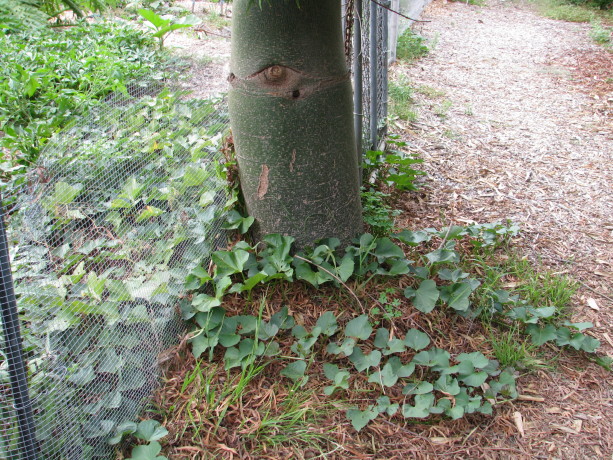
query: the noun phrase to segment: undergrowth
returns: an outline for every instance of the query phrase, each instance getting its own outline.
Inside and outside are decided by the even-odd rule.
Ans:
[[[291,236],[267,235],[260,244],[236,241],[230,249],[213,253],[212,272],[202,267],[195,269],[187,282],[197,289],[182,308],[183,317],[193,325],[188,339],[194,356],[189,358],[183,388],[160,393],[160,415],[183,429],[172,441],[174,446],[195,443],[214,453],[222,440],[234,439],[233,452],[296,454],[305,450],[326,457],[339,446],[331,439],[337,425],[350,424],[358,432],[374,424],[438,423],[445,418],[457,419],[470,414],[491,415],[497,406],[517,397],[516,381],[521,372],[548,365],[540,355],[541,346],[546,343],[593,354],[600,343],[585,332],[592,324],[568,322],[567,306],[575,288],[573,281],[533,270],[510,246],[520,229],[514,224],[498,222],[413,231],[394,229],[392,210],[388,204],[379,214],[371,214],[375,234],[363,234],[344,249],[335,238],[323,240],[313,247],[295,253]],[[396,141],[396,152],[368,152],[366,167],[373,167],[365,202],[367,211],[377,203],[390,203],[388,191],[398,185],[407,190],[417,189],[415,164],[419,160],[401,152],[403,145]],[[232,226],[246,232],[253,219],[232,215]],[[406,177],[394,167],[399,158],[412,159]],[[214,431],[205,435],[200,427],[204,424]],[[176,406],[187,397],[188,405]]]

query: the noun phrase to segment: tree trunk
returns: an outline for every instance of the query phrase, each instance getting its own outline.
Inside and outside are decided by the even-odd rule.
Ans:
[[[362,224],[358,170],[353,122],[352,89],[349,75],[345,62],[341,23],[340,0],[263,0],[260,7],[258,0],[236,0],[234,4],[229,104],[231,125],[236,148],[240,179],[248,213],[256,219],[254,227],[256,239],[271,232],[294,236],[298,247],[312,244],[315,240],[326,237],[337,237],[346,242],[361,232]]]

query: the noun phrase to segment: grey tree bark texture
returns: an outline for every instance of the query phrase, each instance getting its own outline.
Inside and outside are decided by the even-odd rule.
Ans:
[[[254,231],[256,240],[269,233],[278,233],[295,237],[297,248],[311,245],[319,238],[336,237],[347,243],[362,231],[363,225],[359,191],[360,181],[353,122],[352,87],[344,56],[340,0],[262,0],[235,0],[233,11],[232,46],[229,104],[231,126],[236,150],[240,181],[248,213],[255,218]]]

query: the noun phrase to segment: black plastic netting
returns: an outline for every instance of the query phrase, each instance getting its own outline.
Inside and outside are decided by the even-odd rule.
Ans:
[[[136,420],[158,386],[165,353],[185,333],[180,310],[189,290],[189,274],[198,267],[207,267],[210,253],[227,242],[221,226],[228,200],[221,148],[228,126],[226,107],[222,100],[197,100],[171,91],[156,83],[131,86],[128,92],[111,96],[91,113],[57,135],[44,150],[37,165],[31,169],[25,187],[4,197],[4,213],[11,264],[3,264],[2,287],[10,288],[12,272],[34,431],[33,447],[38,458],[80,460],[111,457],[114,447],[109,442],[125,422]],[[18,423],[24,417],[14,380],[12,386],[8,368],[16,353],[7,334],[17,321],[3,314],[2,350],[0,356],[0,459],[24,458],[18,446],[24,439]],[[3,310],[10,303],[2,296]]]

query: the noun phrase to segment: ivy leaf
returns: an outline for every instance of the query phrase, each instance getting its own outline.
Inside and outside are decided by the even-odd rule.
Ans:
[[[249,229],[256,219],[252,216],[244,217],[236,210],[232,210],[228,213],[226,223],[222,224],[222,228],[227,229],[237,229],[241,234],[245,234]]]
[[[199,205],[204,208],[214,203],[216,192],[211,190],[207,191],[205,191],[201,196],[199,200]]]
[[[368,381],[372,383],[378,383],[384,386],[390,387],[396,384],[399,378],[409,376],[414,372],[415,366],[413,363],[403,366],[400,360],[396,355],[395,357],[390,358],[381,370],[374,373],[369,377]]]
[[[413,406],[406,404],[403,405],[402,413],[405,418],[425,418],[429,416],[430,410],[434,402],[435,398],[433,394],[429,393],[427,394],[419,394],[415,396],[415,405]]]
[[[403,353],[406,349],[404,341],[396,338],[393,338],[395,339],[391,339],[387,344],[387,347],[384,349],[383,354],[386,355]]]
[[[195,310],[206,313],[210,311],[215,307],[221,306],[221,300],[215,297],[210,296],[207,294],[201,293],[196,296],[192,301],[192,305]]]
[[[209,174],[206,170],[199,166],[191,165],[187,167],[183,176],[183,184],[188,187],[193,186],[199,186],[205,181]]]
[[[580,332],[586,329],[591,328],[593,327],[593,323],[590,322],[572,323],[566,320],[563,324],[568,327],[574,329],[578,330]]]
[[[346,255],[342,260],[340,265],[336,269],[336,273],[339,278],[344,282],[345,282],[353,275],[354,271],[354,261],[352,257]]]
[[[153,206],[147,205],[142,211],[136,218],[135,220],[138,224],[139,223],[150,218],[159,216],[165,212],[164,210],[158,208]]]
[[[367,425],[371,421],[375,419],[378,415],[378,411],[374,408],[370,408],[363,411],[361,411],[358,409],[349,409],[346,413],[346,417],[351,421],[352,425],[356,431],[359,431]]]
[[[135,432],[135,436],[139,438],[149,442],[158,440],[166,436],[168,433],[167,429],[161,425],[158,421],[154,420],[144,420],[146,421],[141,421],[138,425],[137,431]]]
[[[336,365],[328,363],[324,363],[324,373],[328,379],[333,380],[333,385],[324,388],[324,393],[329,396],[334,392],[336,388],[349,389],[349,380],[350,374],[347,370],[343,370],[339,369]]]
[[[356,318],[348,322],[345,329],[345,336],[350,337],[354,337],[359,339],[366,340],[370,337],[373,329],[369,323],[367,315],[361,315]]]
[[[159,442],[155,441],[149,444],[145,445],[136,446],[132,451],[131,456],[128,460],[167,460],[167,457],[163,456],[158,456],[161,450],[161,446]]]
[[[404,340],[404,344],[414,350],[417,351],[421,350],[427,347],[430,343],[430,339],[428,335],[416,329],[410,329],[407,333]]]
[[[213,253],[211,257],[213,262],[216,264],[216,276],[219,278],[237,273],[241,273],[249,259],[249,253],[241,249],[237,250],[229,251],[217,251]]]
[[[353,353],[349,356],[349,360],[353,363],[357,371],[360,372],[369,368],[378,366],[381,360],[381,352],[377,350],[374,350],[366,356],[358,345],[353,349]]]
[[[50,205],[62,205],[70,204],[81,192],[83,188],[83,184],[76,184],[73,186],[65,182],[57,182],[55,185],[54,192],[50,199]]]
[[[335,316],[331,311],[327,311],[321,315],[318,319],[315,326],[320,328],[322,334],[329,337],[335,334],[338,328],[337,321]]]
[[[302,360],[298,360],[291,363],[284,368],[280,373],[284,376],[296,382],[304,377],[307,365],[306,361]]]

